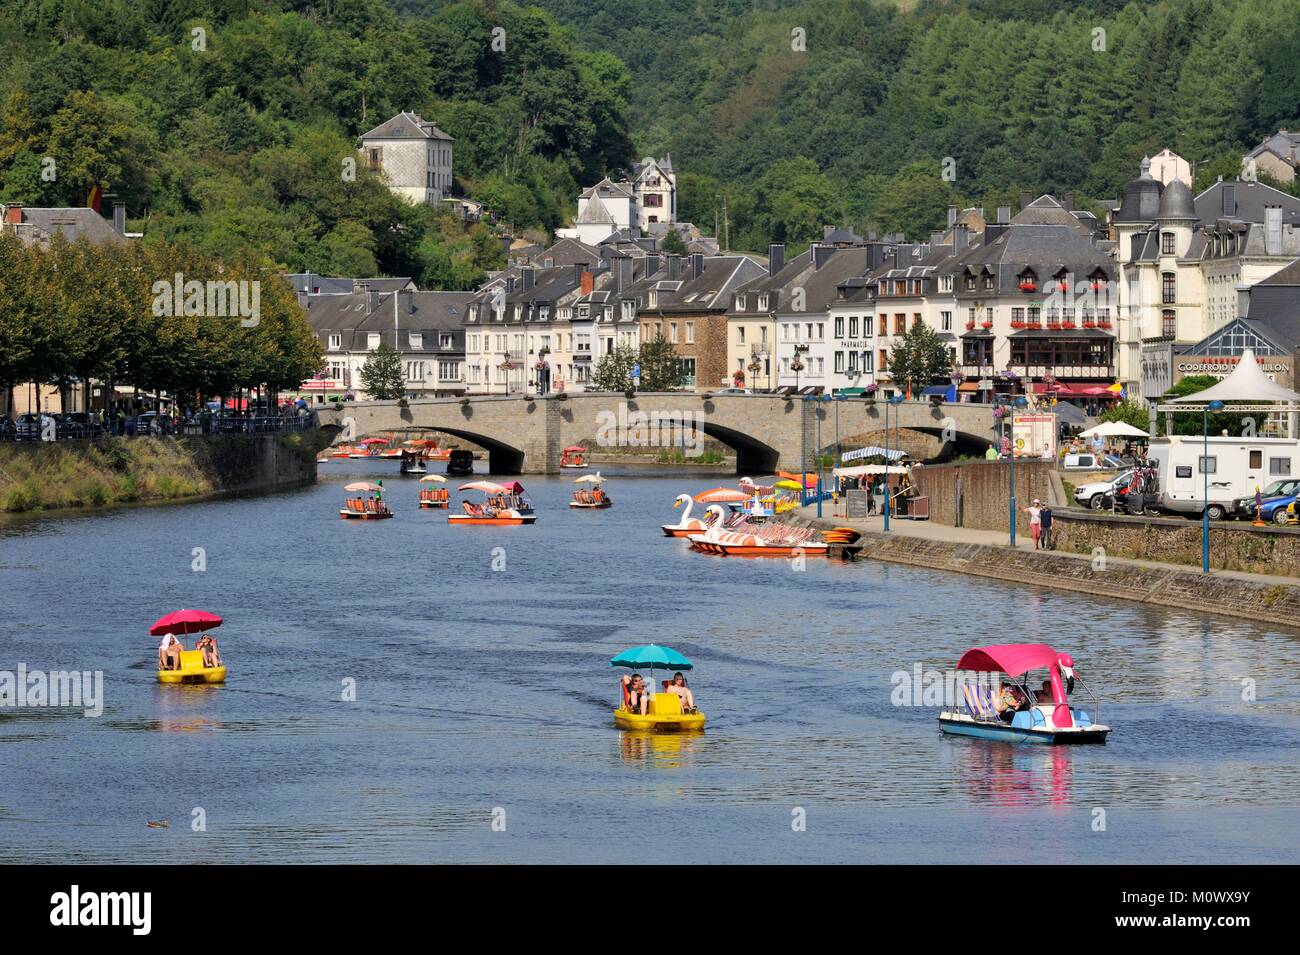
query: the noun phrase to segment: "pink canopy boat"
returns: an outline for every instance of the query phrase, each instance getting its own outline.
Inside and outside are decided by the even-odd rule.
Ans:
[[[967,650],[957,663],[956,684],[962,698],[939,714],[940,728],[945,733],[1016,742],[1067,743],[1104,743],[1111,728],[1094,721],[1100,710],[1096,699],[1075,672],[1073,658],[1045,644],[1000,644]],[[1091,700],[1092,713],[1071,704],[1069,698],[1078,684]],[[1041,670],[1047,675],[1036,688],[1028,676]]]

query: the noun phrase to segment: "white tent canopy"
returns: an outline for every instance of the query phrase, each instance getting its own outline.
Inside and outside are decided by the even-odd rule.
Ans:
[[[1124,422],[1106,422],[1080,433],[1080,437],[1087,438],[1099,436],[1104,437],[1128,437],[1149,438],[1148,433]]]
[[[863,466],[835,468],[832,473],[835,478],[886,474],[909,474],[911,469],[903,466],[867,465]]]
[[[1171,399],[1170,404],[1203,404],[1213,401],[1239,401],[1300,403],[1300,394],[1285,387],[1268,378],[1260,367],[1252,350],[1247,348],[1243,352],[1233,372],[1224,380],[1204,390],[1188,395]]]

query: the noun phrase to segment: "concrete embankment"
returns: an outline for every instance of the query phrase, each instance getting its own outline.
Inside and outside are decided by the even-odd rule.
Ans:
[[[149,502],[196,500],[215,495],[277,489],[314,482],[316,475],[316,454],[330,443],[330,435],[319,430],[293,434],[150,437],[0,445],[0,512],[17,513],[66,508],[98,508]]]
[[[1284,578],[1227,572],[1206,575],[1191,569],[1145,561],[1008,547],[969,540],[944,539],[945,531],[959,536],[963,529],[895,522],[901,529],[891,533],[863,529],[858,522],[802,514],[788,518],[789,523],[822,527],[855,526],[863,533],[859,557],[973,575],[1013,583],[1036,585],[1112,598],[1211,613],[1300,629],[1300,588]]]

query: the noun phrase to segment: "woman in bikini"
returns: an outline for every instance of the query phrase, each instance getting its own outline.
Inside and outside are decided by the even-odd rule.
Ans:
[[[667,687],[667,692],[672,692],[679,696],[682,702],[683,712],[688,713],[694,712],[693,694],[689,688],[683,673],[677,671]]]

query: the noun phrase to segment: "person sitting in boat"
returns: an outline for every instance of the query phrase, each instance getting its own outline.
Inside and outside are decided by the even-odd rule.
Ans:
[[[1003,681],[1000,689],[994,701],[995,709],[999,718],[1008,723],[1013,721],[1015,713],[1025,707],[1025,701],[1022,694],[1009,682]]]
[[[1041,704],[1050,703],[1054,702],[1050,678],[1043,680],[1040,688],[1036,693],[1036,703]]]
[[[678,695],[681,700],[683,713],[695,713],[693,695],[682,672],[677,672],[670,681],[665,681],[665,691]]]
[[[203,657],[203,666],[210,668],[220,666],[220,660],[216,640],[209,634],[204,634],[197,643],[196,648],[202,651]]]
[[[640,674],[633,674],[626,687],[627,695],[627,708],[629,712],[638,712],[643,715],[647,713],[649,701],[649,694],[643,679]]]
[[[180,669],[181,653],[184,647],[174,634],[168,633],[163,636],[159,649],[159,669],[166,670]]]

